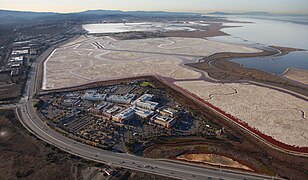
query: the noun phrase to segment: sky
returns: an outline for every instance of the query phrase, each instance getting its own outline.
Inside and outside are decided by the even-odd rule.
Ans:
[[[287,13],[308,14],[308,0],[0,0],[0,9],[29,11],[50,12],[77,12],[87,10],[94,10],[98,9],[111,10],[117,10],[130,11],[134,10],[151,11],[164,11],[197,12],[204,13],[217,11],[232,12],[243,12],[260,11],[274,13]]]

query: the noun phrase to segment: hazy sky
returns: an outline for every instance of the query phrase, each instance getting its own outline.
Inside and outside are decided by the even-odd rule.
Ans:
[[[308,14],[308,0],[0,0],[0,9],[20,10],[35,11],[69,12],[73,12],[94,9],[118,10],[131,11],[129,10],[162,11],[175,11],[198,12],[207,12],[218,11],[235,12],[262,11],[280,13],[295,13]]]

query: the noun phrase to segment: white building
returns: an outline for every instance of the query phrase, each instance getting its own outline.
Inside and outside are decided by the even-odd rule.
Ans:
[[[159,103],[151,101],[150,101],[153,97],[153,95],[149,94],[143,94],[142,96],[135,100],[132,104],[136,105],[137,106],[145,109],[154,110],[158,107]]]
[[[177,118],[175,117],[165,116],[158,114],[157,114],[151,118],[151,121],[157,124],[164,126],[168,128],[170,128],[177,122]]]
[[[130,104],[131,104],[131,103],[135,97],[135,94],[127,94],[123,96],[119,95],[112,95],[106,98],[107,101],[115,103]]]
[[[175,117],[178,113],[178,111],[174,109],[168,108],[164,108],[166,107],[162,108],[161,108],[157,110],[155,110],[161,114],[161,115],[166,116]]]
[[[127,121],[132,119],[133,117],[134,119],[135,112],[134,108],[130,107],[126,109],[117,114],[112,116],[112,119],[115,121],[122,123],[123,121]]]
[[[147,119],[154,115],[154,111],[149,110],[140,108],[139,107],[135,107],[135,110],[134,108],[136,116],[140,117],[142,119]]]
[[[16,57],[12,57],[10,61],[13,62],[23,62],[24,58],[23,56],[18,56]]]
[[[95,91],[89,91],[85,93],[85,94],[80,98],[84,100],[95,101],[103,101],[105,100],[107,95],[106,94],[102,94],[98,93]]]
[[[29,49],[20,49],[18,50],[13,50],[12,53],[13,56],[24,55],[29,54]]]

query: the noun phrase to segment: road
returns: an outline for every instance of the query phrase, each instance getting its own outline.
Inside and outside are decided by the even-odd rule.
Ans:
[[[231,170],[226,170],[218,168],[200,167],[202,166],[193,165],[185,163],[162,160],[158,160],[140,157],[123,153],[119,153],[103,150],[92,146],[77,142],[72,139],[68,138],[53,130],[42,121],[38,116],[33,107],[33,103],[32,99],[35,93],[36,81],[36,76],[40,73],[37,73],[37,68],[40,62],[34,62],[32,66],[28,79],[25,92],[16,110],[17,116],[25,128],[44,141],[49,143],[69,153],[98,162],[106,163],[110,165],[159,175],[180,179],[198,179],[202,180],[210,178],[231,180],[240,179],[260,180],[263,179],[280,179],[273,177],[260,175],[246,172]]]

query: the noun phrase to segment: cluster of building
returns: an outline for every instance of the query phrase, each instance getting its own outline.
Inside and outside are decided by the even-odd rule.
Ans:
[[[170,128],[176,124],[177,120],[178,116],[177,118],[178,112],[176,110],[169,108],[162,108],[157,110],[158,113],[151,117],[151,121],[157,124]]]
[[[132,84],[123,84],[101,87],[94,89],[80,90],[63,93],[40,93],[40,98],[44,103],[39,110],[44,117],[49,121],[51,126],[62,129],[78,138],[84,139],[95,144],[95,146],[108,147],[115,146],[116,143],[125,142],[130,138],[135,137],[134,133],[140,133],[140,126],[146,137],[153,128],[158,129],[149,125],[154,124],[168,128],[172,128],[184,114],[183,109],[179,110],[178,106],[166,98],[160,90],[155,91],[138,85],[139,83],[137,82]],[[158,99],[156,94],[161,94]],[[165,102],[171,102],[166,105]]]
[[[49,37],[42,36],[36,35],[32,36],[26,35],[21,35],[16,38],[14,43],[12,43],[12,47],[11,52],[9,59],[7,59],[6,67],[1,70],[3,72],[10,72],[11,76],[15,76],[19,75],[23,67],[27,66],[31,60],[34,60],[37,56],[38,55],[48,47],[54,44],[56,44],[65,40],[71,37],[72,35],[59,35],[49,39]]]
[[[38,95],[40,101],[45,102],[36,108],[47,121],[50,126],[66,132],[73,138],[79,141],[99,147],[104,148],[123,148],[120,144],[129,142],[133,139],[142,142],[146,141],[150,138],[159,134],[166,135],[174,132],[165,128],[173,128],[178,129],[183,126],[188,118],[185,109],[176,102],[171,99],[169,95],[162,90],[149,87],[144,87],[138,82],[132,82],[106,86],[98,87],[91,89],[83,89],[66,92],[58,92],[54,93],[46,92],[40,92]]]
[[[145,121],[147,120],[149,123],[153,123],[161,125],[170,128],[176,123],[177,117],[177,111],[173,109],[160,107],[159,103],[152,101],[154,95],[145,93],[136,99],[136,94],[112,95],[102,94],[92,90],[93,91],[88,91],[83,95],[81,97],[82,100],[95,101],[99,102],[95,106],[89,109],[89,111],[96,114],[102,118],[107,120],[111,120],[119,123],[123,123],[131,120],[135,118]],[[76,101],[72,102],[76,104]]]
[[[31,41],[24,41],[20,42],[16,42],[13,44],[13,48],[9,59],[7,62],[6,67],[7,67],[7,71],[10,71],[11,76],[15,76],[19,75],[21,71],[23,66],[28,64],[27,61],[28,59],[37,55],[38,54],[37,49],[38,51],[39,46]]]
[[[11,72],[11,76],[15,76],[19,75],[22,65],[26,64],[25,63],[24,59],[25,61],[24,55],[27,55],[29,53],[28,49],[16,49],[12,51],[11,56],[11,57],[8,63],[7,64],[9,68],[10,66]]]

